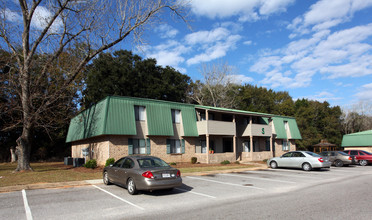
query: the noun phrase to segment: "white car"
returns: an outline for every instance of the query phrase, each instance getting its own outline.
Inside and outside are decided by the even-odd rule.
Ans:
[[[331,162],[330,162],[328,157],[322,157],[319,155],[315,153],[308,151],[292,151],[282,155],[281,157],[276,157],[272,158],[267,161],[268,166],[272,168],[273,169],[280,167],[295,168],[301,168],[306,171],[309,171],[313,169],[328,168],[332,167],[331,166]]]

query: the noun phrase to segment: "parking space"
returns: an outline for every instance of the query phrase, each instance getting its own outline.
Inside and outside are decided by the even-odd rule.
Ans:
[[[111,219],[119,219],[123,217],[134,217],[146,213],[166,213],[172,210],[201,207],[215,203],[224,202],[238,198],[247,199],[272,193],[287,192],[296,189],[308,187],[317,184],[330,182],[359,175],[372,174],[372,167],[349,166],[351,167],[333,167],[329,169],[308,172],[292,169],[271,169],[199,176],[191,176],[183,177],[183,185],[171,191],[142,192],[134,196],[129,195],[126,189],[118,186],[98,184],[87,186],[57,189],[27,190],[23,192],[0,193],[0,213],[3,218],[10,219],[98,219],[106,218]],[[29,208],[30,216],[27,215],[27,205]]]

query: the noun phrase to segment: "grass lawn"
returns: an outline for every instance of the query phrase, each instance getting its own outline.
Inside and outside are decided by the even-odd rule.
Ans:
[[[99,167],[95,169],[80,167],[75,168],[71,166],[64,165],[63,162],[41,162],[39,163],[30,163],[34,171],[18,172],[14,172],[17,165],[16,163],[0,163],[0,187],[20,185],[39,183],[47,183],[60,182],[77,181],[93,179],[102,179],[102,172],[103,168]],[[179,169],[182,173],[205,172],[203,171],[222,170],[244,168],[249,168],[254,167],[254,165],[236,164],[221,165],[219,164],[202,164],[180,163],[171,167]]]
[[[76,181],[94,179],[98,179],[102,178],[102,168],[90,169],[82,167],[76,168],[71,167],[73,166],[66,166],[61,162],[47,162],[43,163],[31,163],[31,167],[32,167],[34,171],[16,172],[17,173],[12,172],[16,169],[17,163],[0,163],[0,187],[30,184],[37,183],[46,183],[59,182]]]

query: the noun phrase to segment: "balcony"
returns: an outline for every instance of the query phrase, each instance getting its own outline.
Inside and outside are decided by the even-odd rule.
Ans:
[[[230,122],[220,121],[208,120],[210,121],[198,121],[197,123],[197,127],[199,135],[207,135],[205,134],[214,135],[229,135],[233,136],[236,135],[236,131],[235,124],[234,122]]]

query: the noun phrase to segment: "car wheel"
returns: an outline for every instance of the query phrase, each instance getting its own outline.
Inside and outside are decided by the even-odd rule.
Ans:
[[[360,160],[359,163],[361,166],[366,166],[368,164],[367,160]]]
[[[309,163],[305,163],[302,165],[302,169],[305,171],[311,171],[312,169],[311,165]]]
[[[104,171],[103,177],[103,181],[105,185],[110,185],[111,183],[109,180],[109,179],[107,171],[105,173]]]
[[[344,165],[342,161],[340,160],[336,160],[334,164],[335,164],[336,167],[342,167]]]
[[[273,170],[274,169],[278,168],[277,162],[273,161],[271,163],[270,161],[270,166]]]
[[[129,178],[127,184],[127,189],[129,194],[134,195],[138,192],[137,191],[135,183],[133,179],[131,178]]]

